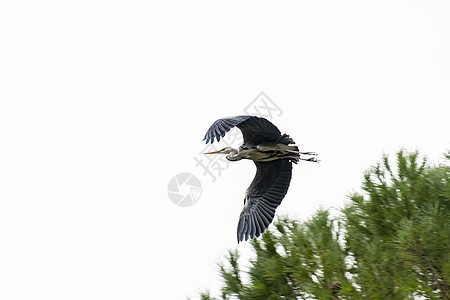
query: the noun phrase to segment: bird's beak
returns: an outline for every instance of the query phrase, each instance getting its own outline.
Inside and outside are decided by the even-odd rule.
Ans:
[[[219,150],[217,151],[209,152],[203,154],[212,154],[221,153],[222,151],[223,150]]]

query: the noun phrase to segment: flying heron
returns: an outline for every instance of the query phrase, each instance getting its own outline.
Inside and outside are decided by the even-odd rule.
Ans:
[[[231,161],[237,161],[243,159],[253,160],[257,169],[255,177],[246,192],[244,200],[244,207],[240,215],[237,231],[237,237],[238,243],[244,240],[252,239],[261,235],[273,220],[276,209],[286,194],[290,183],[292,172],[292,163],[297,163],[301,160],[317,162],[315,152],[300,152],[293,139],[286,134],[282,135],[278,128],[265,118],[254,116],[244,115],[217,119],[208,130],[203,140],[213,143],[216,138],[218,142],[230,129],[236,126],[240,129],[243,135],[244,143],[237,149],[226,147],[217,151],[209,152],[204,154],[228,154],[226,158]],[[309,158],[303,158],[299,155],[309,155]]]

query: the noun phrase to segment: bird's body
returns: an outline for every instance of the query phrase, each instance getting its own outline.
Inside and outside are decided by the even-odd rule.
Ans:
[[[244,207],[239,220],[237,234],[238,242],[256,237],[263,233],[272,221],[277,208],[286,194],[290,183],[292,172],[292,163],[298,163],[299,160],[316,161],[313,152],[300,152],[294,141],[288,135],[283,134],[268,120],[254,116],[237,116],[217,120],[209,129],[203,139],[212,143],[216,138],[218,142],[231,128],[236,126],[242,131],[244,142],[238,149],[227,147],[218,151],[210,152],[205,154],[213,154],[218,153],[227,154],[227,160],[236,161],[243,159],[249,159],[254,161],[257,168],[255,177],[247,190],[244,201]],[[301,154],[314,156],[306,159],[300,157]]]
[[[263,143],[255,146],[249,147],[242,146],[238,149],[228,148],[224,148],[225,150],[221,153],[225,153],[229,150],[229,154],[226,158],[231,161],[235,161],[243,159],[249,159],[255,161],[266,162],[275,160],[283,158],[293,160],[293,162],[297,163],[299,158],[299,152],[297,146],[293,146],[286,144],[280,143],[274,142],[276,143]]]

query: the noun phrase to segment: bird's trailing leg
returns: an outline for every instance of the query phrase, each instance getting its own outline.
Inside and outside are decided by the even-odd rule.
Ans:
[[[314,152],[299,152],[300,155],[303,155],[314,156],[309,158],[303,158],[301,157],[298,159],[311,162],[315,162],[317,163],[321,161],[317,159],[317,156],[318,154]]]
[[[317,163],[321,161],[319,160],[315,157],[310,157],[312,158],[300,158],[298,159],[311,162],[315,162]]]
[[[317,156],[318,154],[314,152],[299,152],[299,154],[308,155],[312,155]]]

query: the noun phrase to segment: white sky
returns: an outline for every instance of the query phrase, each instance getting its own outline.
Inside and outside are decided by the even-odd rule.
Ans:
[[[342,207],[348,193],[359,188],[363,171],[378,161],[383,152],[392,154],[402,147],[419,150],[436,162],[449,147],[450,51],[450,2],[446,1],[184,1],[1,1],[0,13],[0,299],[185,299],[208,287],[217,293],[219,277],[216,264],[231,247],[248,253],[248,244],[236,244],[236,227],[245,191],[256,171],[251,161],[234,162],[213,184],[195,164],[194,158],[205,147],[201,140],[212,122],[221,117],[242,114],[244,108],[263,90],[284,112],[273,120],[281,131],[290,134],[302,149],[320,153],[321,164],[301,163],[295,167],[289,192],[276,213],[307,219],[318,207]],[[170,203],[166,187],[172,176],[182,172],[194,173],[201,181],[204,188],[200,199],[193,207],[181,208]]]

